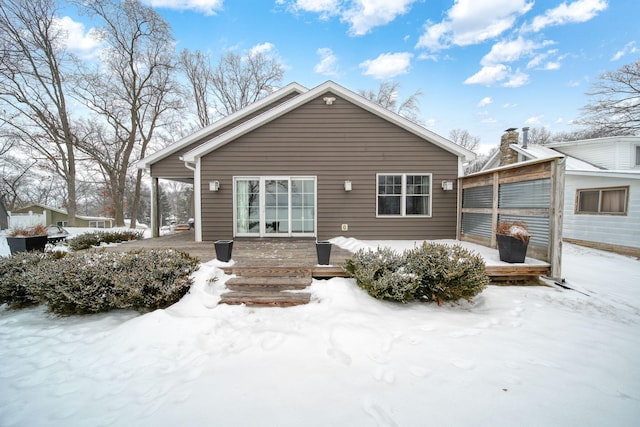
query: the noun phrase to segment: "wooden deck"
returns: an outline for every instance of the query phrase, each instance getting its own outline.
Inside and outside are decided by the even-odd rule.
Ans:
[[[303,290],[311,284],[312,278],[347,277],[342,265],[353,253],[333,245],[329,266],[318,266],[314,239],[284,239],[280,238],[260,239],[238,238],[233,241],[232,255],[233,265],[223,268],[226,274],[237,275],[227,281],[228,292],[223,294],[221,302],[229,304],[242,304],[258,306],[289,306],[307,303],[311,295]],[[111,249],[121,251],[153,247],[171,248],[187,252],[204,262],[215,259],[214,242],[194,242],[194,231],[186,231],[157,238],[125,243]],[[514,281],[530,281],[549,274],[550,264],[538,262],[534,263],[487,265],[486,270],[487,274],[493,282]]]

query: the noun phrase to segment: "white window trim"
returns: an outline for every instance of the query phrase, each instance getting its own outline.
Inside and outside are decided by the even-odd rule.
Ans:
[[[316,237],[318,226],[318,198],[317,189],[318,181],[317,176],[309,175],[292,175],[290,176],[268,175],[257,176],[251,175],[245,176],[233,176],[233,233],[234,237]],[[263,219],[265,200],[264,201],[265,194],[260,190],[260,231],[251,233],[242,233],[237,231],[237,203],[236,196],[238,180],[245,180],[250,179],[259,180],[261,189],[265,180],[278,179],[291,181],[297,179],[308,180],[312,180],[314,185],[314,232],[294,232],[269,234],[265,233]],[[288,221],[291,225],[291,193],[289,192],[288,196],[289,216]]]
[[[375,209],[376,218],[386,219],[387,218],[395,219],[402,218],[432,218],[433,178],[432,173],[416,172],[415,173],[411,172],[402,173],[398,172],[386,172],[384,173],[377,173],[375,180],[375,196],[376,200]],[[406,178],[408,175],[423,176],[429,176],[429,182],[428,207],[429,215],[406,215]],[[398,215],[380,215],[378,207],[379,193],[378,183],[380,176],[389,176],[392,175],[398,175],[402,176],[402,188],[400,209],[401,213]]]
[[[640,145],[634,145],[633,152],[634,160],[633,167],[638,168],[640,168]]]

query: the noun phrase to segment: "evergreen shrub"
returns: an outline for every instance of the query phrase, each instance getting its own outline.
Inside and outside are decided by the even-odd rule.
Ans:
[[[36,303],[46,304],[53,313],[64,315],[94,313],[117,309],[129,309],[145,311],[166,307],[178,301],[188,290],[191,285],[190,274],[196,270],[199,262],[185,253],[168,249],[166,250],[134,251],[122,253],[103,251],[79,253],[70,253],[65,256],[56,256],[44,257],[38,261],[31,259],[23,264],[23,269],[16,265],[5,275],[0,269],[0,278],[3,301],[13,308]],[[5,280],[8,276],[10,286],[5,286]]]
[[[380,248],[376,251],[364,250],[356,252],[352,258],[346,261],[345,270],[356,280],[357,284],[375,298],[407,303],[413,301],[433,301],[439,304],[446,301],[469,300],[481,292],[488,285],[489,280],[485,273],[485,265],[481,256],[458,245],[452,246],[426,242],[420,246],[400,254],[388,248]]]
[[[11,308],[21,308],[40,303],[37,297],[28,291],[29,284],[38,282],[38,278],[37,273],[39,264],[62,258],[66,255],[64,252],[39,252],[20,252],[8,257],[0,257],[0,305],[6,304]]]
[[[67,240],[71,250],[76,251],[87,249],[96,246],[98,246],[102,243],[110,244],[111,243],[120,243],[125,241],[142,239],[143,235],[143,231],[133,230],[116,230],[112,231],[99,231],[83,233]]]

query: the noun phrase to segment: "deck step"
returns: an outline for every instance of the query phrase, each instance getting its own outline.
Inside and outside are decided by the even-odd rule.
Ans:
[[[305,289],[312,283],[312,274],[310,268],[298,267],[244,267],[238,268],[230,267],[224,270],[228,274],[235,274],[236,277],[228,279],[225,285],[230,291],[222,294],[220,303],[236,305],[244,304],[248,306],[277,307],[283,307],[294,306],[308,303],[311,295],[305,292],[286,292],[290,291],[297,291]]]
[[[237,305],[244,304],[248,306],[277,307],[285,307],[301,305],[309,303],[311,294],[304,292],[283,292],[261,291],[233,291],[222,294],[220,303],[232,305]]]
[[[311,269],[303,267],[279,267],[230,267],[224,268],[225,274],[234,274],[238,276],[255,277],[311,277]]]
[[[246,290],[269,290],[273,291],[294,290],[300,290],[305,288],[311,284],[312,280],[310,276],[304,277],[276,277],[270,276],[266,277],[246,276],[239,276],[239,277],[228,279],[226,283],[226,287],[231,290],[239,291]]]

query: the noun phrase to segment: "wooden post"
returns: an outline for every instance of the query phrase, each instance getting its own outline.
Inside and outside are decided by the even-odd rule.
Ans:
[[[492,210],[491,241],[490,248],[496,248],[497,246],[495,231],[497,227],[498,219],[499,197],[499,172],[495,172],[492,174],[493,182],[493,191]]]
[[[159,237],[159,179],[152,176],[151,181],[151,221],[152,237]]]
[[[551,189],[550,212],[550,223],[549,260],[551,265],[550,270],[550,275],[552,279],[558,281],[562,280],[561,273],[562,243],[563,214],[564,204],[565,175],[566,163],[566,157],[556,159],[551,164]]]

